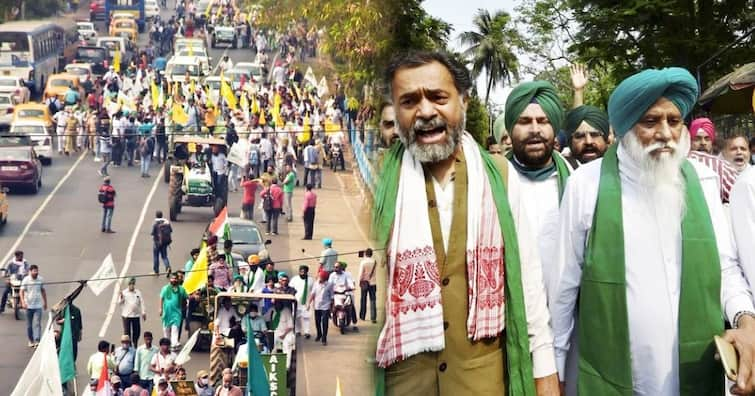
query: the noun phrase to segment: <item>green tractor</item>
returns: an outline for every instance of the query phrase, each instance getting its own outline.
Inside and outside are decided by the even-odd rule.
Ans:
[[[210,151],[214,146],[225,152],[227,147],[223,139],[194,136],[181,136],[174,139],[174,151],[173,162],[170,167],[169,180],[169,217],[171,221],[176,221],[181,211],[183,206],[204,207],[212,207],[216,217],[227,204],[227,183],[224,179],[219,183],[214,182],[209,164]]]

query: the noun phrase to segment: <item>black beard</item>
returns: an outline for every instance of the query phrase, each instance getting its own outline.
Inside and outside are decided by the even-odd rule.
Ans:
[[[512,141],[512,150],[514,155],[518,161],[527,167],[538,168],[545,166],[549,161],[554,150],[555,140],[548,141],[547,139],[542,139],[545,146],[545,150],[542,155],[532,156],[526,152],[526,143],[536,138],[529,137],[523,141]]]

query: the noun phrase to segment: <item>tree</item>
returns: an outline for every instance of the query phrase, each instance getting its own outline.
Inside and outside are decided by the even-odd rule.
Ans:
[[[503,11],[497,11],[492,17],[486,9],[479,9],[473,21],[477,31],[470,31],[462,32],[459,37],[461,43],[469,47],[465,50],[465,55],[469,60],[472,66],[472,74],[474,78],[479,77],[483,72],[487,75],[485,102],[486,107],[489,102],[489,96],[491,88],[505,81],[510,82],[512,73],[517,79],[519,64],[513,49],[523,42],[517,30],[513,27],[510,15]]]
[[[487,110],[475,92],[472,92],[469,97],[466,114],[466,130],[473,136],[476,141],[484,147],[486,144],[487,137],[489,136],[489,129],[490,119]]]

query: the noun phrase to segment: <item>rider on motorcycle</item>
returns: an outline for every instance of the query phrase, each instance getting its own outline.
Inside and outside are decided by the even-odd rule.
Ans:
[[[344,264],[340,262],[336,262],[333,272],[330,274],[329,281],[333,286],[333,290],[337,295],[343,293],[351,297],[352,304],[350,306],[349,312],[346,313],[350,315],[353,325],[354,323],[353,330],[357,331],[358,329],[356,325],[357,322],[356,317],[356,311],[353,303],[355,297],[354,296],[355,283],[350,273],[344,271]]]
[[[29,263],[23,258],[24,252],[19,250],[14,253],[14,259],[7,263],[4,268],[0,269],[3,273],[2,276],[8,278],[2,297],[2,300],[0,304],[0,313],[4,312],[7,303],[8,295],[11,293],[12,289],[10,278],[15,277],[19,282],[29,271]]]

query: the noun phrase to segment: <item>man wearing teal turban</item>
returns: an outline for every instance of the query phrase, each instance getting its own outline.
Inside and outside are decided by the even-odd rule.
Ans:
[[[678,68],[647,70],[627,78],[617,87],[609,99],[608,113],[619,142],[609,147],[602,158],[586,164],[571,176],[561,203],[562,217],[558,227],[555,250],[543,257],[554,257],[553,275],[546,282],[560,378],[576,388],[579,395],[621,395],[642,394],[664,396],[721,395],[723,384],[722,365],[714,359],[713,337],[719,334],[734,345],[740,358],[734,394],[750,394],[755,390],[752,364],[755,347],[755,312],[748,285],[738,261],[736,249],[720,198],[717,174],[698,162],[686,160],[691,140],[682,122],[697,100],[697,83],[688,71]],[[576,330],[580,344],[575,348],[569,341]],[[567,354],[572,354],[576,363],[567,367]],[[733,330],[724,331],[724,319],[732,324]]]
[[[608,146],[609,127],[608,118],[606,112],[596,107],[588,105],[583,105],[569,111],[567,115],[564,130],[571,153],[571,157],[578,162],[577,166],[580,164],[584,164],[598,158],[602,157]],[[575,165],[573,161],[571,165]]]

